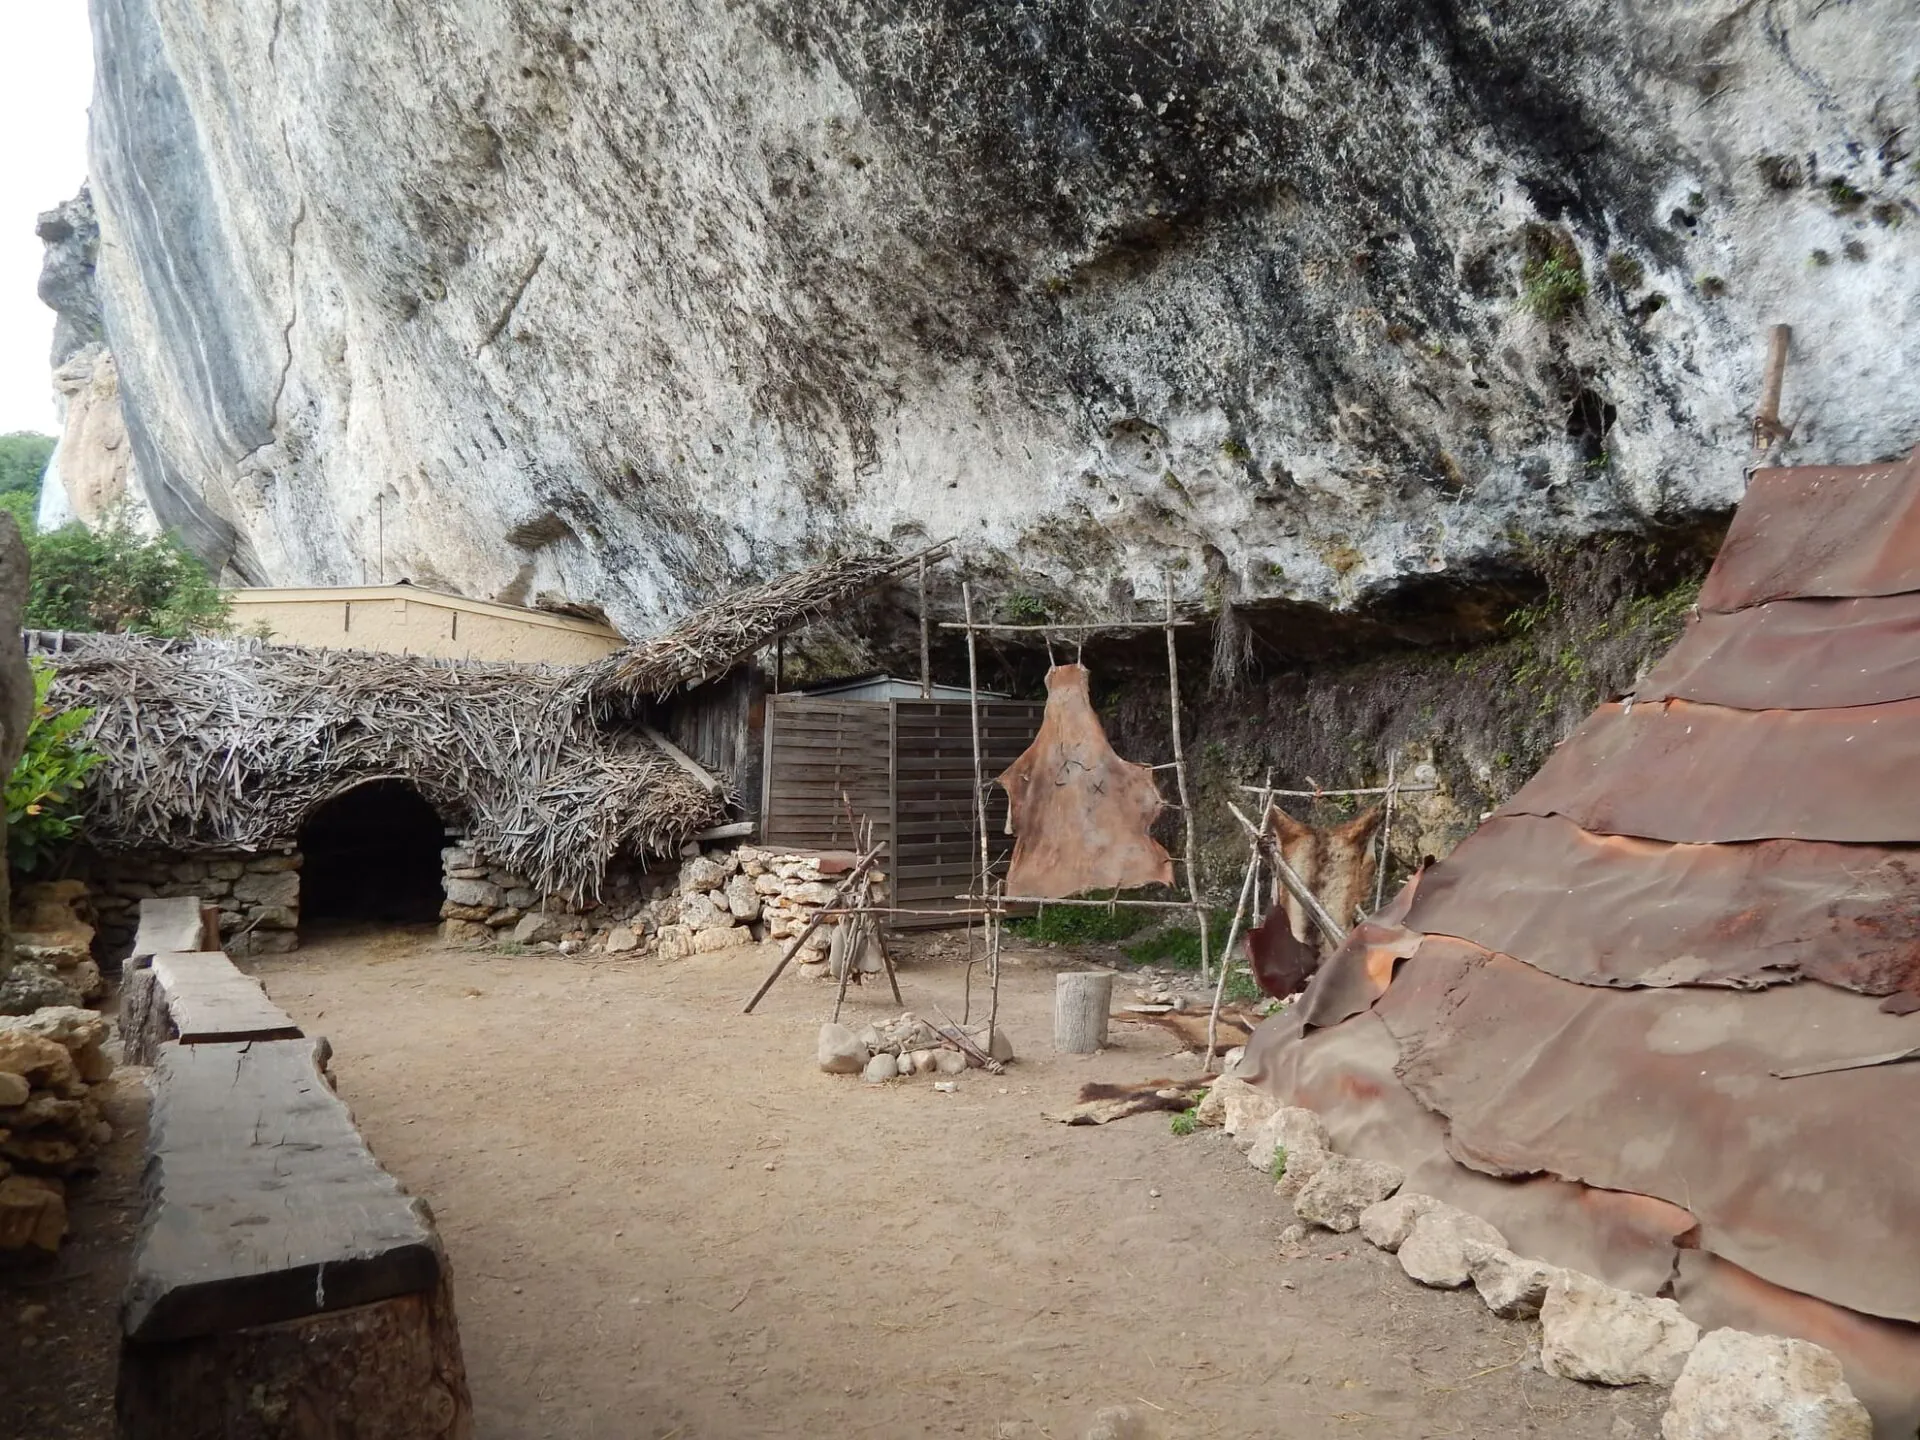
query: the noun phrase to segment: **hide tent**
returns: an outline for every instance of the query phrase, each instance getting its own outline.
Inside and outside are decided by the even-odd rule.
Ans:
[[[1247,1055],[1253,1083],[1319,1113],[1341,1150],[1401,1166],[1408,1190],[1429,1193],[1494,1222],[1516,1250],[1645,1293],[1670,1293],[1698,1323],[1807,1338],[1836,1351],[1883,1440],[1911,1440],[1920,1419],[1920,1105],[1920,981],[1920,626],[1920,454],[1896,465],[1758,471],[1682,638],[1631,697],[1598,709],[1516,796],[1445,861],[1413,879],[1387,911],[1356,928],[1291,1010],[1260,1027]]]

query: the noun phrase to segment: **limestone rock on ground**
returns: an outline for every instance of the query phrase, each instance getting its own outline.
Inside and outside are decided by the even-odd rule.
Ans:
[[[817,1050],[817,1059],[820,1069],[828,1073],[858,1074],[865,1069],[869,1059],[869,1048],[848,1026],[830,1022],[821,1026]]]
[[[604,951],[609,954],[628,953],[638,949],[640,942],[639,937],[632,928],[624,924],[614,926],[608,933],[604,945]]]
[[[1228,1135],[1236,1137],[1249,1136],[1283,1107],[1278,1098],[1231,1074],[1223,1074],[1214,1084],[1198,1109],[1196,1120],[1200,1125],[1221,1127]]]
[[[1662,1423],[1662,1440],[1871,1440],[1873,1429],[1869,1413],[1851,1392],[1836,1355],[1808,1341],[1719,1329],[1702,1337],[1684,1363]]]
[[[546,911],[536,911],[523,916],[513,929],[512,940],[515,944],[528,945],[546,942],[557,942],[567,933],[569,917]]]
[[[1257,1170],[1271,1171],[1276,1149],[1284,1149],[1287,1155],[1288,1172],[1301,1174],[1303,1184],[1308,1172],[1331,1150],[1330,1140],[1324,1125],[1313,1112],[1297,1107],[1280,1106],[1250,1130],[1251,1142],[1247,1155],[1248,1163]]]
[[[1437,1204],[1416,1219],[1397,1250],[1402,1269],[1419,1283],[1438,1288],[1458,1288],[1468,1283],[1475,1258],[1486,1250],[1506,1250],[1506,1240],[1496,1228],[1478,1217],[1448,1205]]]
[[[1548,1288],[1541,1310],[1541,1366],[1550,1375],[1602,1384],[1671,1383],[1677,1379],[1700,1337],[1699,1327],[1683,1315],[1675,1302],[1622,1291],[1578,1272],[1562,1271]]]
[[[1363,1211],[1391,1194],[1404,1182],[1404,1172],[1386,1162],[1330,1154],[1294,1196],[1294,1212],[1303,1220],[1338,1233],[1354,1230]]]
[[[753,944],[752,933],[744,927],[727,925],[723,927],[712,927],[697,931],[694,936],[694,949],[696,953],[711,953]]]
[[[1085,1433],[1082,1440],[1150,1440],[1150,1432],[1145,1420],[1137,1411],[1127,1406],[1105,1407],[1097,1412],[1093,1423]]]
[[[1397,1251],[1418,1219],[1442,1203],[1430,1195],[1402,1192],[1368,1207],[1359,1217],[1359,1227],[1364,1237],[1375,1246],[1391,1253]]]
[[[882,1052],[873,1056],[867,1063],[863,1072],[863,1079],[868,1083],[882,1083],[897,1078],[899,1071],[896,1056],[886,1052]]]
[[[1496,1316],[1508,1319],[1531,1319],[1539,1314],[1547,1290],[1561,1272],[1559,1267],[1518,1256],[1508,1250],[1474,1247],[1469,1260],[1470,1278],[1483,1301]]]
[[[49,1252],[56,1251],[66,1231],[64,1188],[58,1180],[38,1176],[12,1175],[0,1181],[0,1251],[32,1247]]]

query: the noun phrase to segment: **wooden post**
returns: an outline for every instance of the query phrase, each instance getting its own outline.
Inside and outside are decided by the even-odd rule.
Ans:
[[[978,893],[983,898],[988,897],[989,847],[986,814],[985,789],[980,722],[976,640],[973,628],[970,583],[963,582],[963,610],[967,623],[967,634],[972,755],[975,798],[975,817],[979,840],[979,876]]]
[[[1769,354],[1763,382],[1763,389],[1753,428],[1753,445],[1756,450],[1766,450],[1777,442],[1791,437],[1791,427],[1782,424],[1778,416],[1791,333],[1790,326],[1781,324],[1770,327]]]
[[[1208,1024],[1206,1051],[1203,1060],[1203,1073],[1211,1073],[1217,1046],[1217,1024],[1223,1001],[1225,984],[1234,962],[1235,946],[1250,904],[1260,863],[1260,845],[1251,844],[1249,861],[1222,956]]]
[[[1184,837],[1184,858],[1189,895],[1199,926],[1200,978],[1203,982],[1209,978],[1210,968],[1208,924],[1197,881],[1197,835],[1184,755],[1171,574],[1163,573],[1165,595],[1165,632],[1169,670],[1171,735],[1178,794],[1183,813]]]
[[[1106,1045],[1114,974],[1109,971],[1063,972],[1056,976],[1055,1049],[1061,1053],[1092,1054]]]
[[[1390,756],[1388,782],[1380,835],[1379,854],[1376,869],[1376,890],[1373,909],[1377,911],[1383,902],[1384,888],[1390,855],[1390,838],[1396,795],[1396,775],[1397,755]],[[1261,820],[1264,826],[1267,817],[1263,808]]]
[[[988,962],[990,985],[988,1029],[988,1051],[992,1050],[997,1033],[997,1019],[1000,966],[1001,935],[1003,916],[1000,900],[996,891],[992,911],[987,918],[989,942]]]
[[[930,654],[930,620],[928,612],[927,561],[923,554],[918,563],[918,587],[920,618],[920,660],[921,696],[923,700],[931,698]]]
[[[795,937],[766,978],[743,1007],[743,1013],[750,1013],[769,990],[795,955],[821,923],[827,912],[837,905],[842,895],[848,891],[856,881],[862,879],[875,861],[883,845],[875,845],[859,858],[852,870],[844,877],[825,905],[816,911],[805,928]]]

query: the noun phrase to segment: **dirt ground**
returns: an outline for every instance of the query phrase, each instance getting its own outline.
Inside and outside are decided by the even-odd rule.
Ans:
[[[1001,1018],[1023,1058],[1001,1078],[971,1071],[949,1095],[918,1079],[877,1086],[818,1073],[811,1056],[833,993],[815,982],[786,978],[751,1017],[739,1007],[774,956],[770,946],[669,963],[558,956],[507,957],[443,949],[424,931],[336,938],[257,965],[276,1001],[335,1045],[334,1072],[377,1155],[436,1210],[449,1249],[480,1440],[742,1440],[763,1436],[1080,1437],[1101,1407],[1128,1405],[1161,1437],[1514,1437],[1609,1440],[1656,1434],[1661,1394],[1599,1391],[1544,1376],[1528,1349],[1534,1327],[1492,1319],[1472,1296],[1421,1290],[1361,1240],[1319,1234],[1296,1248],[1279,1242],[1291,1213],[1221,1134],[1174,1137],[1163,1114],[1074,1129],[1045,1120],[1087,1081],[1193,1074],[1160,1032],[1116,1026],[1114,1048],[1088,1060],[1049,1054],[1053,953],[1006,969]],[[962,966],[925,957],[902,973],[908,1009],[959,1009]],[[855,1023],[897,1013],[880,985],[849,1001]]]
[[[69,1237],[55,1257],[0,1268],[0,1436],[10,1440],[106,1440],[113,1435],[113,1403],[119,1339],[118,1310],[142,1213],[140,1189],[146,1108],[143,1072],[128,1072],[105,1107],[116,1137],[97,1157],[98,1172],[69,1182]]]

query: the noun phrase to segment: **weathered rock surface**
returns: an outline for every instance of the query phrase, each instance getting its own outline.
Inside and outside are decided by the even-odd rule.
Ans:
[[[1539,1314],[1547,1290],[1561,1272],[1559,1268],[1497,1248],[1474,1248],[1469,1260],[1470,1277],[1480,1297],[1494,1314],[1506,1319],[1529,1319]]]
[[[890,1053],[882,1052],[872,1056],[865,1066],[863,1072],[863,1079],[869,1083],[881,1083],[898,1077],[899,1071],[897,1057]]]
[[[858,1074],[865,1070],[870,1057],[869,1048],[849,1027],[831,1022],[822,1024],[819,1037],[817,1056],[820,1069],[828,1073]]]
[[[1363,1211],[1392,1194],[1404,1180],[1404,1172],[1386,1162],[1330,1154],[1292,1198],[1295,1212],[1301,1219],[1338,1233],[1354,1230]]]
[[[1505,1250],[1505,1239],[1495,1227],[1478,1217],[1448,1205],[1436,1204],[1415,1219],[1396,1251],[1403,1271],[1421,1284],[1441,1288],[1457,1288],[1468,1283],[1476,1257],[1489,1250]]]
[[[1297,1107],[1281,1106],[1253,1127],[1247,1157],[1249,1165],[1258,1170],[1271,1171],[1277,1149],[1286,1152],[1286,1173],[1303,1184],[1331,1151],[1329,1138],[1324,1125],[1313,1112]]]
[[[1577,1272],[1561,1271],[1549,1286],[1541,1310],[1541,1364],[1545,1372],[1559,1377],[1609,1385],[1675,1382],[1700,1336],[1699,1326],[1684,1316],[1675,1302],[1622,1291]]]
[[[1363,1211],[1359,1218],[1359,1227],[1364,1237],[1375,1246],[1390,1252],[1397,1252],[1417,1220],[1441,1204],[1436,1198],[1424,1194],[1404,1192],[1382,1200]]]
[[[1872,1440],[1873,1426],[1867,1409],[1854,1397],[1835,1354],[1812,1342],[1719,1329],[1704,1335],[1687,1358],[1662,1421],[1662,1440]]]
[[[1171,562],[1182,590],[1330,604],[1510,552],[1528,539],[1723,507],[1737,497],[1766,324],[1795,327],[1787,391],[1795,459],[1863,461],[1912,444],[1920,396],[1886,378],[1920,370],[1920,333],[1897,298],[1920,292],[1912,71],[1920,14],[1908,0],[1798,8],[1446,0],[1426,6],[1191,3],[1140,7],[839,5],[823,0],[659,8],[603,0],[206,6],[94,0],[99,53],[91,142],[101,308],[142,480],[162,518],[250,581],[355,582],[384,545],[387,570],[511,599],[564,589],[635,630],[747,573],[772,571],[856,535],[905,543],[951,535],[1033,591],[1150,588]]]

